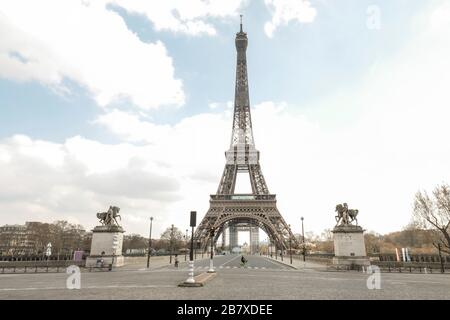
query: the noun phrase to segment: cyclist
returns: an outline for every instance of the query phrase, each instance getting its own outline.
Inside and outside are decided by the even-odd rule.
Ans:
[[[244,268],[246,266],[247,260],[243,255],[241,258],[241,264]]]

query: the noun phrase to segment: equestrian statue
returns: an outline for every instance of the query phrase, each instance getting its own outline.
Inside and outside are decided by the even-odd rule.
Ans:
[[[358,224],[357,220],[358,210],[356,209],[349,209],[347,203],[342,203],[344,204],[340,204],[336,205],[335,213],[336,211],[337,213],[336,217],[335,215],[336,222],[336,226],[341,225],[339,226],[347,225],[351,225],[353,221],[355,221],[357,226]]]
[[[121,219],[121,216],[118,214],[120,210],[120,208],[115,206],[110,206],[107,212],[103,212],[97,213],[97,217],[102,224],[102,225],[109,226],[120,226],[116,219],[117,217]]]

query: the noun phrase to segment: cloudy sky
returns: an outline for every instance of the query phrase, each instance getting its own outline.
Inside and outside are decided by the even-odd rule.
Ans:
[[[111,203],[120,207],[126,232],[147,234],[149,217],[154,216],[154,231],[157,235],[172,223],[184,230],[188,225],[189,210],[197,210],[201,219],[208,209],[209,194],[215,193],[225,163],[224,152],[228,147],[231,132],[235,69],[234,37],[239,27],[239,14],[244,13],[244,28],[249,37],[248,62],[253,122],[256,146],[261,152],[261,165],[270,191],[277,194],[279,210],[296,233],[300,231],[300,217],[304,215],[306,230],[318,233],[334,224],[334,205],[344,202],[360,210],[360,222],[366,229],[383,233],[401,229],[410,221],[414,194],[419,189],[430,190],[436,184],[450,181],[449,109],[450,105],[450,3],[445,0],[341,0],[208,0],[141,1],[137,0],[10,0],[0,0],[0,224],[7,224],[64,219],[92,228],[97,224],[95,213],[106,210]]]

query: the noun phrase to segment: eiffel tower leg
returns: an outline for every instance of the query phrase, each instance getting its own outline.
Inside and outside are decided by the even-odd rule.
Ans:
[[[229,225],[229,231],[230,251],[231,251],[238,246],[238,232],[237,227],[235,223],[231,222]]]
[[[227,228],[226,230],[226,225],[224,225],[222,229],[222,249],[224,252],[226,245],[226,234]]]

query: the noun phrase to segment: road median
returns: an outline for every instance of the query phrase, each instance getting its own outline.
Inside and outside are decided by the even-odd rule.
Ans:
[[[193,283],[183,282],[178,285],[180,287],[203,287],[205,283],[213,279],[217,274],[216,272],[212,273],[204,272],[194,277],[195,282]]]

